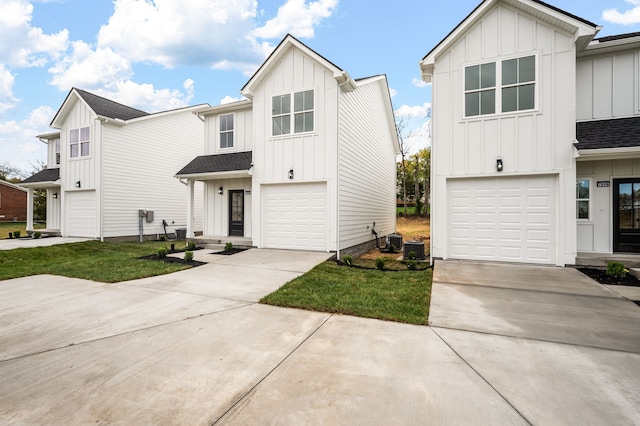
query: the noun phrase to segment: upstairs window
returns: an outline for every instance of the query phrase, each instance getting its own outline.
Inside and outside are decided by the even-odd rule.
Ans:
[[[57,138],[53,139],[54,148],[55,158],[55,164],[58,165],[60,164],[60,138]]]
[[[89,127],[86,127],[78,129],[72,129],[70,132],[70,157],[73,158],[82,157],[86,157],[90,155],[90,131]]]
[[[220,135],[220,149],[229,148],[233,148],[234,144],[234,114],[228,114],[226,115],[222,115],[219,117]]]
[[[590,179],[577,179],[576,184],[576,218],[578,219],[589,220],[590,216]]]
[[[292,98],[291,94],[274,96],[272,99],[272,136],[286,135],[291,133],[291,124],[293,120],[293,133],[299,133],[310,132],[314,130],[314,90],[307,90],[309,91],[295,92]],[[293,97],[293,105],[291,105]]]
[[[535,88],[536,80],[536,57],[532,55],[525,57],[465,67],[464,77],[465,92],[464,103],[465,117],[496,114],[497,111],[505,113],[535,109],[536,101],[536,92]]]

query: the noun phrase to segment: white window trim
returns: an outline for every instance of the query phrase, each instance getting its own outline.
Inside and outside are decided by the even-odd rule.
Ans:
[[[589,181],[589,198],[587,199],[582,198],[578,198],[576,193],[575,212],[575,217],[577,221],[582,222],[592,222],[592,203],[594,191],[593,190],[593,177],[584,177],[576,176],[576,185],[578,180],[585,180]],[[578,218],[577,209],[578,201],[583,201],[588,200],[588,218]]]
[[[69,160],[82,160],[90,158],[92,153],[91,140],[92,131],[91,126],[83,126],[81,127],[69,129],[68,133],[69,137],[68,145],[69,153]],[[88,140],[84,141],[81,138],[81,130],[88,127],[89,131],[89,136]],[[74,143],[71,143],[71,132],[75,130],[79,131],[78,132],[78,142]],[[89,143],[89,154],[82,156],[82,143]],[[71,155],[72,150],[71,146],[77,143],[78,149],[78,155],[73,157]]]
[[[541,83],[540,66],[540,55],[538,51],[521,53],[495,58],[489,58],[467,63],[461,64],[461,85],[462,89],[461,93],[462,105],[461,111],[463,121],[469,121],[480,120],[488,118],[494,118],[498,116],[510,116],[522,114],[534,114],[540,112],[539,93],[539,88]],[[502,85],[502,62],[509,60],[527,57],[529,56],[535,56],[535,73],[536,77],[534,81],[534,103],[535,107],[532,109],[506,112],[502,112],[502,91],[503,87],[510,87],[515,85]],[[482,115],[466,116],[466,104],[465,96],[467,92],[465,89],[465,71],[467,67],[491,63],[496,63],[496,83],[495,87],[496,95],[495,113]]]
[[[278,139],[295,137],[301,135],[312,135],[317,133],[318,113],[318,91],[316,87],[306,88],[298,89],[289,92],[275,93],[270,96],[270,103],[274,97],[287,95],[291,95],[290,99],[291,106],[289,114],[280,114],[276,116],[290,115],[290,132],[285,134],[273,135],[273,118],[276,117],[272,114],[269,115],[270,125],[270,139]],[[305,92],[307,91],[313,91],[314,100],[313,107],[314,129],[310,131],[295,133],[295,119],[296,111],[294,111],[295,95],[297,93]],[[301,111],[297,113],[310,112],[308,111]]]
[[[236,136],[235,132],[236,128],[236,115],[233,113],[227,113],[225,114],[220,114],[217,119],[218,135],[218,149],[221,151],[236,150]],[[230,115],[233,117],[233,128],[230,130],[222,131],[220,125],[220,118],[226,116]],[[233,133],[233,144],[228,147],[221,147],[222,138],[221,137],[222,133]]]

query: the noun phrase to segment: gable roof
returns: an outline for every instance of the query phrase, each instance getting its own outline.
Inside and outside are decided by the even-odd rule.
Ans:
[[[576,123],[576,135],[578,142],[576,146],[578,150],[621,148],[640,147],[640,117],[626,118],[581,122]]]
[[[21,185],[26,184],[30,184],[48,182],[54,182],[58,180],[60,176],[60,168],[52,168],[50,169],[44,169],[38,172],[26,179],[19,183]]]
[[[3,180],[0,179],[0,185],[3,185],[8,187],[9,188],[25,192],[27,191],[26,189],[18,186],[17,185],[7,181]]]
[[[60,120],[66,115],[66,111],[74,104],[75,99],[80,99],[99,116],[124,121],[149,115],[147,112],[130,107],[77,88],[72,88],[54,117],[50,125],[52,128],[60,128],[61,124]]]
[[[244,171],[248,171],[252,165],[252,151],[235,153],[199,156],[193,160],[179,171],[176,175],[178,177],[189,175],[205,174],[225,172]]]
[[[241,90],[242,95],[250,99],[253,97],[254,90],[277,64],[284,55],[293,47],[302,51],[313,59],[321,64],[332,72],[340,87],[346,91],[351,91],[355,88],[355,83],[348,73],[337,66],[301,42],[290,34],[287,34],[283,40],[278,45],[248,81]]]
[[[593,38],[601,28],[598,25],[539,0],[484,0],[464,19],[420,61],[420,65],[424,82],[431,82],[429,77],[436,57],[441,52],[445,50],[463,34],[473,22],[479,19],[492,7],[501,2],[512,6],[538,17],[544,18],[554,24],[576,34],[576,43],[578,46],[578,50],[582,50]]]

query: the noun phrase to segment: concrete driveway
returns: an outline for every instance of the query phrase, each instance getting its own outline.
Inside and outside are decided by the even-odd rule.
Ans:
[[[0,424],[296,424],[568,424],[634,424],[640,419],[638,355],[631,344],[618,341],[638,339],[636,306],[622,299],[599,293],[599,285],[586,281],[587,294],[576,294],[576,298],[620,301],[619,305],[574,311],[576,316],[598,313],[607,319],[610,314],[637,324],[626,329],[634,335],[601,338],[595,343],[566,344],[546,335],[539,339],[527,325],[537,309],[549,324],[555,324],[546,300],[532,298],[530,307],[518,301],[536,292],[508,284],[500,265],[484,270],[440,261],[436,266],[432,310],[433,327],[416,326],[321,313],[271,307],[254,303],[261,297],[327,258],[328,254],[253,249],[233,256],[218,256],[201,249],[195,256],[211,264],[169,275],[117,284],[104,284],[52,276],[40,276],[0,282]],[[479,291],[483,289],[512,291],[511,296],[526,320],[515,319],[490,300],[496,295]],[[536,274],[554,282],[558,268],[540,268]],[[568,295],[570,284],[549,287],[550,296]],[[461,282],[473,275],[487,277],[487,282]],[[471,308],[480,315],[463,317]]]

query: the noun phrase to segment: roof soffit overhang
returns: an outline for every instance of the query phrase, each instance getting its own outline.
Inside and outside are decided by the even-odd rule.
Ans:
[[[431,83],[435,61],[456,42],[465,35],[468,30],[485,15],[500,3],[507,5],[530,15],[535,19],[546,23],[573,36],[577,52],[581,51],[590,43],[602,27],[535,0],[486,0],[481,3],[437,45],[419,62],[423,81]]]
[[[596,40],[591,41],[578,55],[579,58],[605,54],[609,54],[629,50],[635,50],[640,49],[640,36],[620,39],[604,42],[600,42]]]
[[[174,175],[174,178],[191,180],[200,181],[220,179],[228,179],[243,178],[252,177],[252,174],[250,170],[233,170],[235,171],[211,172],[188,174],[182,174]]]
[[[72,109],[76,102],[80,101],[92,111],[95,116],[95,112],[77,92],[75,88],[70,90],[70,91],[49,126],[55,129],[61,129],[67,114]]]
[[[241,90],[241,94],[247,98],[252,99],[255,92],[255,88],[259,86],[275,67],[279,64],[281,60],[290,50],[294,48],[299,50],[327,69],[331,71],[339,86],[344,91],[353,91],[357,85],[347,72],[341,69],[331,62],[289,34],[288,34],[274,50],[253,75]]]
[[[202,117],[227,113],[240,111],[244,110],[248,110],[252,109],[253,104],[251,100],[246,99],[235,102],[213,106],[200,110],[197,114]]]
[[[640,146],[632,147],[611,148],[595,149],[587,149],[579,150],[579,143],[576,147],[577,151],[576,161],[609,160],[635,158],[640,158]]]

